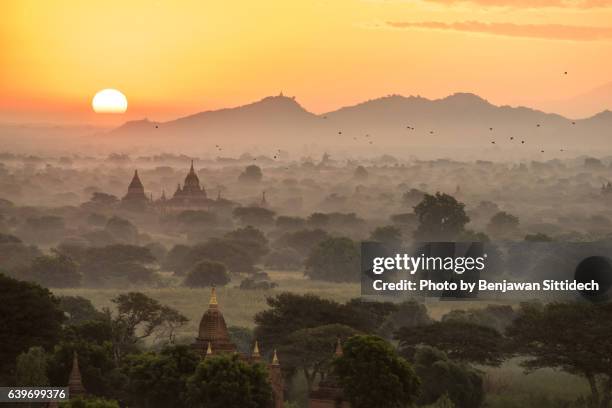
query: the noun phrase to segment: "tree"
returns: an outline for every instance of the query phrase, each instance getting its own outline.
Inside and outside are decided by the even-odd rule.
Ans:
[[[22,243],[22,240],[17,237],[13,235],[9,234],[0,233],[0,245],[5,244],[18,244]]]
[[[129,355],[122,366],[122,370],[127,380],[125,391],[129,402],[136,407],[151,408],[165,408],[170,406],[180,408],[187,407],[186,396],[187,380],[194,372],[200,360],[200,356],[196,354],[191,347],[184,345],[164,348],[159,354],[153,352]]]
[[[337,282],[349,282],[359,280],[360,262],[360,256],[359,249],[356,243],[349,238],[343,237],[338,238],[329,238],[319,243],[311,252],[305,263],[306,268],[305,275],[312,279],[323,280]]]
[[[187,399],[191,407],[198,408],[225,408],[229,407],[260,408],[267,408],[272,400],[272,390],[268,380],[268,374],[266,368],[261,364],[249,364],[240,359],[238,355],[231,355],[224,354],[210,356],[197,366],[195,372],[189,379],[187,383]]]
[[[191,227],[198,227],[214,225],[217,220],[216,214],[208,211],[196,210],[185,210],[178,214],[176,218],[178,222],[186,226]]]
[[[177,244],[167,253],[161,265],[164,271],[165,270],[176,272],[181,268],[183,259],[185,259],[191,249],[188,245]]]
[[[501,237],[505,237],[513,235],[517,233],[519,226],[519,221],[518,217],[503,211],[497,213],[492,217],[487,226],[487,229],[491,235]]]
[[[533,234],[529,234],[525,235],[524,240],[528,242],[553,242],[554,240],[553,238],[546,234],[542,233],[537,233]]]
[[[411,328],[426,325],[432,323],[432,320],[428,314],[427,307],[422,303],[418,302],[415,300],[407,300],[397,305],[396,310],[390,313],[380,328],[379,332],[386,338],[391,338],[395,331],[402,327]]]
[[[311,227],[316,228],[321,228],[325,227],[329,224],[330,220],[330,218],[327,214],[323,213],[321,213],[315,212],[317,213],[313,213],[307,218],[307,222]]]
[[[366,302],[358,300],[343,304],[310,294],[301,295],[288,292],[284,292],[275,296],[271,296],[266,299],[268,308],[256,314],[254,320],[257,325],[254,336],[269,347],[280,346],[285,343],[288,336],[301,329],[306,329],[335,324],[348,326],[358,331],[367,333],[375,331],[390,311],[395,310],[393,304],[378,302]]]
[[[518,354],[530,357],[521,364],[530,371],[545,367],[556,368],[586,378],[590,386],[591,394],[589,405],[593,408],[609,408],[612,404],[612,344],[609,337],[612,332],[612,304],[577,303],[551,303],[544,306],[540,304],[522,304],[519,314],[507,331],[512,341],[513,350]]]
[[[196,264],[187,275],[184,281],[184,285],[190,287],[199,287],[224,286],[230,282],[230,277],[224,264],[218,262],[203,260]]]
[[[334,361],[334,369],[353,408],[369,408],[374,407],[401,408],[411,404],[416,400],[419,388],[419,380],[410,364],[405,360],[398,356],[394,348],[380,337],[369,335],[358,335],[350,338],[343,344],[343,355]]]
[[[418,400],[418,405],[427,405],[438,401],[445,396],[452,401],[452,406],[459,408],[475,408],[481,406],[484,401],[484,392],[483,381],[478,371],[474,369],[451,360],[441,351],[428,346],[422,346],[416,351],[414,366],[416,373],[421,381],[421,388]]]
[[[255,337],[264,344],[277,346],[285,342],[288,335],[303,328],[312,328],[328,324],[340,323],[348,317],[343,307],[340,303],[310,294],[300,295],[288,292],[284,292],[275,296],[271,296],[266,299],[268,308],[257,313],[254,318],[256,324]]]
[[[95,309],[90,300],[80,296],[60,296],[59,299],[60,302],[59,306],[66,316],[66,324],[73,325],[82,323],[91,320],[103,319],[104,315],[103,313]]]
[[[41,251],[36,246],[28,246],[20,242],[8,242],[4,243],[0,243],[0,267],[12,276],[19,277],[29,266],[35,258],[42,255]]]
[[[245,170],[239,175],[238,180],[239,182],[248,183],[260,183],[263,177],[263,174],[260,167],[255,165],[250,165],[245,168]]]
[[[111,300],[116,305],[117,315],[112,319],[114,350],[114,355],[117,362],[122,358],[124,351],[141,340],[150,336],[155,333],[160,337],[171,338],[177,328],[185,324],[189,320],[177,311],[167,306],[162,305],[158,301],[138,292],[130,292],[116,297]]]
[[[454,309],[441,317],[443,322],[452,320],[470,322],[478,325],[492,328],[496,330],[500,333],[504,333],[509,325],[510,325],[517,316],[517,312],[509,305],[488,305],[483,308],[477,308],[466,310]]]
[[[243,228],[237,229],[226,234],[225,238],[243,249],[251,255],[255,263],[268,252],[268,240],[262,231],[250,225]]]
[[[260,244],[264,247],[268,245],[268,241],[263,232],[260,230],[250,225],[245,227],[237,229],[226,234],[226,238],[237,241],[251,241],[256,242]]]
[[[82,322],[77,324],[66,326],[63,331],[60,342],[54,347],[53,352],[49,357],[48,373],[51,384],[55,386],[64,386],[71,370],[74,352],[78,353],[80,369],[83,381],[89,393],[112,398],[120,398],[121,391],[126,380],[119,371],[113,352],[113,326],[109,316],[105,315],[104,318]],[[137,352],[135,346],[125,350],[127,352]]]
[[[295,271],[300,270],[303,266],[302,256],[295,250],[291,248],[283,248],[281,249],[273,250],[264,258],[264,265],[272,270],[291,271]]]
[[[300,217],[284,216],[278,216],[276,220],[276,227],[281,230],[297,230],[303,228],[306,224],[306,220]]]
[[[31,347],[28,351],[21,354],[17,357],[16,366],[16,385],[23,386],[34,386],[39,387],[48,385],[49,383],[46,373],[47,365],[47,358],[44,349],[40,347]]]
[[[89,202],[102,206],[106,206],[110,207],[118,203],[119,199],[116,196],[102,192],[93,192]]]
[[[317,229],[311,230],[307,229],[283,234],[277,243],[277,246],[286,246],[296,251],[304,257],[308,255],[317,244],[330,237],[328,233],[321,229]]]
[[[175,268],[175,273],[182,274],[190,270],[197,263],[204,260],[216,261],[226,265],[230,272],[253,272],[255,260],[252,254],[247,251],[244,246],[232,240],[213,238],[205,243],[193,246],[181,262],[179,266]]]
[[[435,322],[428,325],[409,328],[405,327],[399,329],[395,336],[399,343],[401,354],[409,358],[413,357],[418,346],[427,345],[443,351],[452,359],[460,361],[493,366],[499,366],[506,357],[503,336],[493,328],[478,325],[470,322],[458,320],[448,320],[441,322]]]
[[[316,377],[323,378],[329,370],[334,354],[334,349],[338,339],[346,339],[358,333],[354,328],[339,324],[330,324],[311,328],[301,329],[294,332],[288,336],[283,345],[279,347],[278,351],[283,364],[283,369],[287,371],[300,370],[305,376],[307,383],[308,391],[312,390]]]
[[[273,224],[274,220],[275,212],[266,208],[262,207],[254,206],[249,206],[245,207],[236,207],[233,211],[233,215],[241,224],[246,225],[251,225],[259,227],[264,226],[269,226]]]
[[[93,284],[98,284],[110,279],[126,279],[132,283],[145,282],[150,282],[154,274],[152,269],[150,268],[156,261],[149,248],[140,246],[121,244],[116,244],[102,247],[93,247],[87,248],[69,247],[61,246],[60,251],[66,254],[76,261],[79,265],[79,270],[83,275],[86,283]]]
[[[236,346],[239,352],[249,355],[252,351],[253,344],[254,340],[253,336],[253,332],[250,328],[238,326],[228,326],[228,332],[230,339]]]
[[[61,239],[65,231],[65,222],[63,218],[56,216],[48,215],[44,215],[39,217],[31,217],[26,219],[26,222],[21,231],[20,236],[24,237],[28,242],[45,243],[53,242]]]
[[[23,273],[23,277],[29,280],[35,281],[47,287],[63,288],[78,287],[81,283],[82,275],[78,270],[77,264],[70,258],[58,251],[54,251],[52,255],[42,255],[34,259],[29,268]]]
[[[108,220],[106,216],[101,214],[95,213],[90,213],[87,217],[87,223],[92,226],[97,227],[104,227],[106,224]]]
[[[164,260],[165,259],[168,252],[165,246],[158,242],[152,242],[145,245],[146,250],[147,248],[155,260],[156,263],[161,264]]]
[[[425,194],[421,202],[414,207],[414,211],[417,216],[419,223],[417,229],[414,234],[415,239],[422,241],[440,241],[453,240],[463,231],[465,226],[470,220],[466,214],[464,209],[465,205],[459,202],[453,197],[447,194],[437,193],[435,195]]]
[[[111,234],[117,241],[128,244],[134,244],[138,242],[138,231],[136,227],[129,221],[119,217],[115,216],[110,218],[105,226],[105,230]]]
[[[381,227],[377,227],[374,231],[372,231],[369,239],[373,241],[379,242],[385,245],[390,247],[395,248],[400,246],[402,242],[402,233],[400,229],[396,227],[392,226],[385,226]]]
[[[11,384],[15,368],[16,357],[21,353],[35,346],[39,346],[48,350],[58,341],[61,331],[61,325],[64,320],[63,312],[59,308],[59,301],[52,295],[50,291],[36,284],[15,280],[0,273],[0,328],[0,384]]]

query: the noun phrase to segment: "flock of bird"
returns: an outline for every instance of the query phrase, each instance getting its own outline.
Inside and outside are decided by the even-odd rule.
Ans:
[[[405,127],[410,131],[415,131],[416,129],[415,127],[408,125]],[[493,145],[497,145],[497,140],[492,140],[489,142]],[[515,136],[510,136],[509,139],[512,143],[515,140]],[[520,145],[525,145],[527,140],[520,140]],[[435,134],[435,130],[430,130],[427,132],[431,135]],[[370,139],[371,135],[369,134],[362,136],[366,139]],[[352,140],[358,141],[360,137],[354,136]],[[494,132],[494,127],[489,127],[489,132]],[[540,129],[542,126],[539,122],[535,126]],[[560,147],[559,151],[564,153],[565,149],[561,148]],[[338,131],[338,135],[342,135],[343,133],[342,131]],[[369,144],[373,144],[373,140],[368,140]],[[571,124],[576,125],[576,121],[572,121]],[[545,153],[545,149],[541,149],[540,152]]]

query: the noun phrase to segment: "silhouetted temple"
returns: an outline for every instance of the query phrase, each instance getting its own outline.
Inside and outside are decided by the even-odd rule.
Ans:
[[[143,185],[139,177],[137,169],[135,171],[133,177],[128,187],[127,194],[122,198],[121,203],[121,207],[132,210],[141,210],[145,208],[150,202],[145,193]]]
[[[336,374],[331,370],[327,376],[322,380],[319,383],[317,388],[310,392],[308,408],[349,408],[352,406],[345,398],[343,389]],[[335,357],[341,357],[343,352],[340,339],[338,339],[335,352]]]
[[[215,287],[212,291],[208,309],[203,315],[200,322],[198,335],[193,346],[201,355],[204,358],[210,355],[215,355],[225,353],[238,353],[236,346],[231,342],[225,321],[218,304]],[[281,369],[278,358],[274,350],[272,362],[267,365],[269,376],[269,380],[273,393],[273,402],[270,408],[283,408],[283,383]],[[256,341],[251,356],[241,354],[242,359],[250,363],[261,363],[262,359],[259,349],[259,345]]]
[[[69,394],[70,398],[86,395],[86,391],[83,385],[80,371],[78,361],[78,357],[76,351],[73,354],[73,362],[71,372],[69,376],[68,382]]]
[[[211,200],[208,200],[205,188],[200,186],[200,181],[194,169],[193,162],[192,160],[190,169],[184,181],[183,186],[179,184],[173,196],[167,201],[167,205],[171,207],[187,208],[192,208],[207,207],[210,203]]]
[[[174,193],[171,197],[167,197],[165,191],[162,191],[160,198],[154,201],[152,197],[147,197],[143,184],[141,181],[137,170],[135,170],[134,175],[128,187],[127,194],[121,199],[121,207],[128,210],[140,211],[150,208],[164,213],[171,212],[178,212],[186,210],[207,210],[212,207],[221,208],[234,206],[236,204],[226,199],[221,198],[220,193],[216,200],[208,198],[206,190],[201,184],[194,168],[193,160],[192,160],[190,169],[184,180],[183,186],[179,183]]]

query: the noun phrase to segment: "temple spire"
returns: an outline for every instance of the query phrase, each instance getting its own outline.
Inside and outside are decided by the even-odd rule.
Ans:
[[[218,303],[216,293],[216,288],[213,286],[211,290],[211,297],[209,302],[209,306],[211,307],[215,307],[215,309],[218,305]]]
[[[252,354],[252,357],[257,358],[259,358],[260,357],[260,353],[258,343],[258,342],[256,339],[254,346]]]
[[[335,355],[336,357],[340,357],[343,355],[343,351],[340,338],[338,336],[335,351]]]
[[[278,358],[276,349],[274,349],[274,351],[272,361],[272,365],[274,365],[276,366],[280,365],[279,360]]]
[[[76,350],[73,353],[73,360],[72,367],[68,382],[69,394],[71,397],[74,396],[82,395],[86,393],[86,391],[82,383],[82,379],[79,367],[78,360],[78,356]]]
[[[212,349],[211,344],[212,343],[208,342],[206,353],[206,355],[212,355]]]

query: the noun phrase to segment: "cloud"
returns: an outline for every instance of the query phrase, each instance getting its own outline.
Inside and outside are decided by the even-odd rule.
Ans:
[[[585,41],[592,41],[612,39],[612,27],[578,26],[555,24],[525,24],[503,23],[487,23],[475,21],[455,22],[449,23],[430,21],[423,22],[386,22],[387,26],[398,29],[424,29],[450,31],[487,34],[512,37],[536,38],[554,40]]]
[[[528,8],[571,8],[582,9],[603,8],[612,7],[612,0],[425,0],[423,1],[446,5],[456,5],[469,3],[481,6],[490,7]]]

